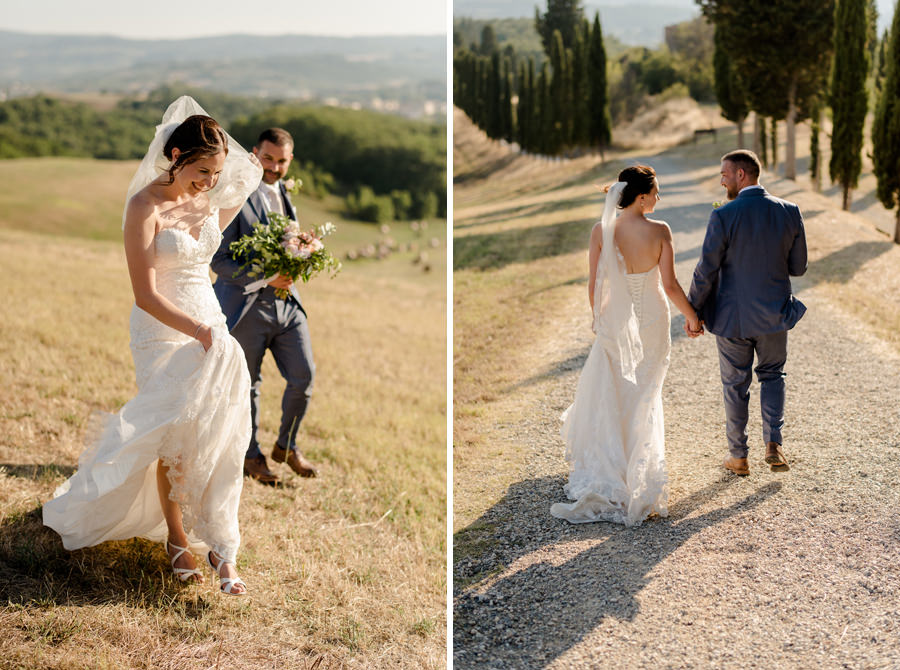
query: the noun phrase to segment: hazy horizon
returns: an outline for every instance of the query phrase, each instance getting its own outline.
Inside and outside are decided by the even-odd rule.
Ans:
[[[39,35],[102,36],[142,40],[167,40],[246,35],[269,39],[287,35],[304,35],[336,38],[446,35],[448,30],[448,0],[384,0],[376,5],[366,0],[333,0],[325,4],[308,0],[271,0],[259,6],[248,3],[217,12],[200,3],[181,3],[176,16],[161,5],[158,11],[147,13],[148,4],[140,5],[141,14],[134,13],[118,0],[84,0],[76,4],[68,0],[46,0],[41,3],[9,3],[0,19],[0,30]]]

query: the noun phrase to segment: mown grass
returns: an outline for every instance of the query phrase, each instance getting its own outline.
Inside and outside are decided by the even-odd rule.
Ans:
[[[210,573],[203,585],[186,586],[171,577],[163,547],[138,538],[67,553],[54,533],[41,525],[40,505],[74,469],[92,412],[115,411],[136,392],[128,342],[128,318],[132,300],[120,237],[121,200],[134,165],[86,160],[0,161],[0,247],[5,319],[0,320],[0,621],[6,636],[0,667],[51,668],[237,668],[444,667],[446,636],[446,384],[445,251],[443,222],[430,222],[429,236],[439,236],[442,246],[431,251],[432,272],[425,273],[408,252],[384,260],[349,263],[335,280],[319,279],[301,287],[310,323],[317,374],[314,396],[299,436],[305,454],[320,466],[320,477],[305,481],[282,469],[285,485],[276,489],[246,481],[239,511],[243,541],[237,565],[252,594],[244,600],[218,595]],[[332,246],[339,252],[379,238],[375,227],[341,220],[333,202],[314,202],[296,198],[302,221],[312,224],[332,219],[339,227]],[[270,357],[264,363],[261,443],[271,445],[275,440],[283,383]],[[400,242],[418,239],[407,225],[395,224],[390,234]]]

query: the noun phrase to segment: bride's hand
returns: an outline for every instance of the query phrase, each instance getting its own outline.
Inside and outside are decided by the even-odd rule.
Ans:
[[[703,334],[703,324],[695,313],[694,315],[687,315],[685,318],[685,329],[688,335],[692,337],[696,337]]]
[[[212,344],[212,328],[206,325],[204,325],[199,328],[195,337],[203,346],[205,351],[208,351]]]

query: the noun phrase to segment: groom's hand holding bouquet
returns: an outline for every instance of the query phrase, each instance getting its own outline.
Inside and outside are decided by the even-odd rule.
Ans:
[[[328,270],[332,277],[341,269],[341,265],[325,247],[322,239],[335,231],[335,227],[330,221],[310,231],[302,231],[298,223],[280,214],[272,212],[268,214],[268,226],[260,222],[254,223],[253,233],[230,244],[230,250],[235,257],[250,258],[239,269],[236,274],[248,269],[246,275],[261,278],[245,287],[245,293],[251,293],[267,285],[275,287],[278,298],[287,299],[290,287],[299,277],[305,282],[320,272]]]

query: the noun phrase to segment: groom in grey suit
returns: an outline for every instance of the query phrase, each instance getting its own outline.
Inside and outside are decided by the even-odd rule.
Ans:
[[[748,405],[754,353],[758,362],[755,369],[760,386],[760,401],[766,450],[765,461],[773,471],[784,471],[790,468],[782,450],[782,428],[784,423],[785,379],[784,367],[787,354],[787,333],[805,313],[806,307],[793,296],[790,277],[803,275],[807,268],[807,248],[802,216],[797,205],[770,195],[759,183],[760,163],[754,152],[738,149],[721,158],[721,184],[726,190],[729,202],[711,212],[699,262],[694,272],[688,298],[708,330],[716,336],[726,415],[726,430],[730,454],[722,464],[726,469],[739,475],[749,475],[747,436]]]
[[[296,288],[289,277],[278,276],[263,288],[246,295],[243,288],[257,279],[238,271],[247,259],[233,257],[229,247],[231,243],[252,232],[252,225],[257,222],[267,223],[269,212],[276,212],[294,220],[298,218],[282,180],[292,160],[293,140],[288,132],[279,128],[271,128],[262,132],[253,151],[263,167],[263,177],[258,189],[251,194],[232,223],[225,229],[220,247],[210,263],[217,276],[214,286],[231,334],[243,347],[251,378],[251,401],[252,431],[244,466],[244,474],[266,484],[275,485],[279,479],[270,469],[257,441],[262,360],[267,349],[271,351],[277,367],[287,383],[282,400],[282,414],[279,434],[272,451],[274,461],[288,464],[297,474],[307,477],[317,476],[315,468],[296,448],[296,433],[306,411],[313,384],[314,370],[307,317]],[[285,300],[276,296],[275,289],[287,289],[290,294]]]

